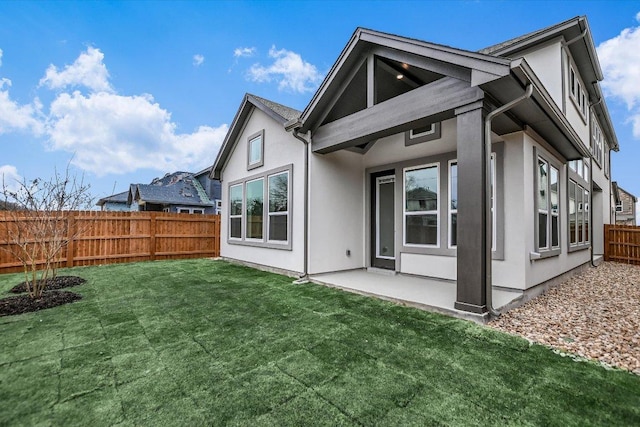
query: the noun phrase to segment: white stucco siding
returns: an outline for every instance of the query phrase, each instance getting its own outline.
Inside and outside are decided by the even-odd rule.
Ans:
[[[444,153],[456,151],[457,135],[456,118],[441,122],[441,138],[436,140],[424,142],[406,147],[404,133],[397,134],[384,138],[379,139],[375,144],[364,156],[364,167],[367,168],[399,162],[407,160],[432,156]]]
[[[419,275],[450,280],[456,280],[457,276],[457,258],[450,256],[442,256],[406,253],[402,253],[400,259],[401,272],[408,274]]]
[[[285,131],[284,127],[255,107],[246,121],[245,127],[238,137],[233,150],[222,171],[221,257],[243,261],[298,273],[302,273],[304,269],[304,152],[305,148],[304,144]],[[292,176],[290,182],[291,202],[289,208],[289,219],[291,223],[291,250],[259,247],[228,243],[229,207],[229,183],[253,176],[293,164]],[[248,137],[264,129],[264,165],[247,171],[248,150]],[[243,215],[243,233],[245,228],[245,219]],[[262,232],[266,233],[266,226]]]
[[[361,155],[343,150],[325,155],[313,154],[310,159],[310,179],[312,183],[309,196],[310,245],[309,250],[309,274],[315,274],[364,267],[365,225],[364,210],[365,198],[364,173]]]
[[[523,56],[531,67],[559,108],[562,108],[563,92],[562,81],[563,77],[561,40],[557,39],[543,47],[537,47],[533,51],[525,52]]]
[[[529,263],[526,250],[526,239],[528,230],[533,226],[532,209],[532,197],[531,190],[525,191],[526,185],[525,175],[534,175],[529,162],[525,165],[523,133],[519,132],[504,136],[503,182],[504,188],[504,213],[503,217],[504,237],[504,259],[492,261],[492,281],[494,285],[510,288],[524,289],[526,281],[523,265]]]

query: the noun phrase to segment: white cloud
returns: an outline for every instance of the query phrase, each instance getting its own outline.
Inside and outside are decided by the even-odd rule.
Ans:
[[[234,57],[238,58],[241,57],[250,57],[254,56],[257,50],[255,47],[240,47],[235,49],[234,50],[234,54],[233,52]]]
[[[49,135],[50,149],[74,152],[73,163],[83,169],[99,175],[126,173],[144,168],[165,171],[202,168],[212,163],[227,131],[227,124],[216,127],[201,126],[193,134],[176,134],[176,124],[171,121],[171,114],[153,101],[152,95],[124,96],[106,92],[94,93],[86,96],[77,91],[71,94],[60,93],[51,105]]]
[[[109,82],[109,73],[103,61],[104,55],[100,50],[89,46],[85,52],[81,53],[72,65],[66,65],[63,70],[59,71],[57,67],[53,65],[49,66],[44,77],[40,81],[40,86],[45,85],[52,89],[62,89],[68,87],[76,87],[83,86],[95,92],[101,91],[108,92],[112,92],[113,90]]]
[[[193,65],[197,67],[201,65],[204,61],[205,60],[204,56],[200,54],[197,54],[193,56]]]
[[[0,135],[12,131],[30,131],[39,136],[43,130],[42,122],[38,118],[40,113],[41,105],[36,98],[33,104],[21,105],[11,99],[9,93],[9,88],[11,85],[11,80],[4,78],[0,78]]]
[[[315,66],[303,60],[299,54],[285,49],[277,50],[274,45],[269,51],[269,57],[276,59],[272,64],[266,67],[259,64],[255,64],[248,70],[248,78],[253,81],[260,82],[266,82],[277,81],[280,90],[287,90],[299,93],[314,91],[322,80],[323,76],[320,74]]]
[[[619,35],[601,43],[597,48],[598,54],[605,78],[602,84],[606,95],[616,98],[624,102],[631,115],[629,119],[633,126],[633,133],[636,138],[640,138],[640,84],[637,84],[640,80],[640,25],[624,29]],[[640,12],[636,16],[636,20],[640,23]]]
[[[0,194],[5,189],[9,191],[17,191],[21,187],[20,184],[24,178],[18,174],[17,167],[10,165],[0,165]]]

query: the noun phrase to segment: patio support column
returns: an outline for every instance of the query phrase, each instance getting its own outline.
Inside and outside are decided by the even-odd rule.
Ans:
[[[457,295],[455,305],[456,309],[479,314],[484,314],[488,312],[486,297],[486,287],[491,285],[491,214],[490,173],[488,169],[490,165],[490,149],[485,142],[484,122],[489,110],[482,100],[455,110],[457,121],[457,161],[458,181],[457,246]]]

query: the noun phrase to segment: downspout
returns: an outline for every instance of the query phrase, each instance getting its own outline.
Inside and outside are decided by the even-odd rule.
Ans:
[[[592,204],[593,198],[593,156],[590,156],[589,178],[590,190],[590,195],[591,201],[589,204],[589,221],[590,227],[589,231],[590,235],[590,263],[592,267],[596,267],[594,260],[594,244],[593,237],[594,235],[593,230],[594,226],[593,215],[593,208]],[[603,101],[603,98],[602,98],[590,104],[589,108],[590,110],[596,105],[597,105]],[[590,136],[590,145],[591,145],[593,138],[592,132],[593,126],[590,126],[589,134]],[[592,114],[591,120],[593,120],[593,112]],[[606,149],[603,145],[602,150]],[[592,84],[595,86],[595,83]]]
[[[487,176],[490,177],[490,170],[491,164],[490,160],[491,150],[491,121],[497,116],[509,110],[521,102],[527,99],[532,95],[533,90],[533,86],[530,82],[527,86],[524,94],[504,105],[488,113],[485,119],[485,157],[489,156],[489,161],[486,162]],[[492,280],[490,272],[486,289],[486,302],[489,313],[493,316],[499,316],[501,313],[493,308],[492,297]],[[489,236],[493,236],[492,227],[492,220],[488,222],[489,226]],[[489,264],[493,261],[490,258]]]
[[[300,135],[298,129],[300,125],[299,121],[292,129],[293,136],[303,142],[305,147],[304,178],[304,228],[303,273],[295,283],[305,283],[308,279],[308,229],[309,217],[308,212],[309,190],[308,186],[309,182],[309,153],[310,145],[308,140],[304,137]]]
[[[589,196],[591,200],[589,203],[589,223],[590,245],[590,263],[592,267],[596,267],[594,260],[594,244],[593,237],[594,235],[593,230],[594,226],[593,217],[593,208],[592,204],[593,198],[593,158],[594,157],[590,156],[589,178],[590,190]]]

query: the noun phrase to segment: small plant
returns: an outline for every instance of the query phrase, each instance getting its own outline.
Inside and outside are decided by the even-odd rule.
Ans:
[[[40,299],[49,279],[55,278],[61,252],[71,239],[80,232],[76,229],[71,229],[69,211],[88,210],[93,206],[93,200],[89,192],[90,186],[84,183],[83,177],[78,178],[70,174],[68,165],[63,175],[57,172],[48,180],[39,179],[16,181],[10,185],[2,178],[1,196],[4,200],[2,204],[6,209],[4,216],[0,218],[5,241],[0,243],[0,249],[12,255],[22,264],[28,294],[31,298]]]

